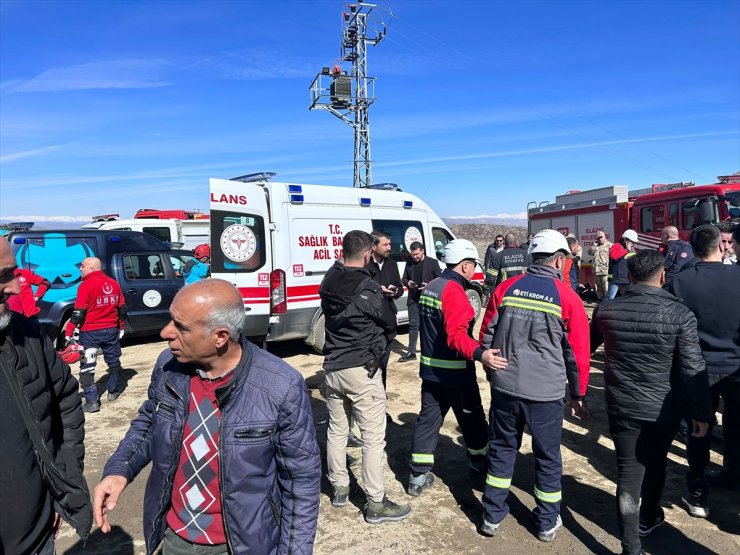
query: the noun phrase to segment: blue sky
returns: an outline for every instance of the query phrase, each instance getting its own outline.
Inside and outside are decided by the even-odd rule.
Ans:
[[[372,12],[390,23],[386,40],[368,50],[368,74],[377,78],[370,117],[374,182],[393,182],[426,200],[442,217],[522,214],[528,201],[550,200],[567,190],[622,184],[635,188],[675,181],[715,182],[715,176],[740,171],[740,4],[739,0],[583,2],[430,1],[391,0]],[[353,129],[324,111],[309,111],[309,85],[318,72],[338,59],[342,3],[333,1],[74,1],[2,0],[0,4],[0,220],[74,218],[115,211],[129,218],[137,208],[208,208],[208,177],[226,178],[258,171],[276,171],[280,180],[352,186]]]

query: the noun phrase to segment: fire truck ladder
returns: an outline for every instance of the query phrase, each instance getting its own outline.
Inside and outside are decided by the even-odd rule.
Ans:
[[[310,110],[321,109],[328,111],[354,128],[354,160],[353,187],[371,187],[371,173],[369,108],[375,100],[374,95],[374,77],[367,77],[367,61],[366,48],[368,44],[375,46],[386,36],[388,25],[369,16],[376,5],[362,2],[348,4],[343,14],[343,27],[341,39],[341,56],[338,62],[331,67],[323,67],[310,86]],[[351,69],[349,73],[340,67],[343,62],[351,63]],[[373,29],[368,37],[369,25]]]

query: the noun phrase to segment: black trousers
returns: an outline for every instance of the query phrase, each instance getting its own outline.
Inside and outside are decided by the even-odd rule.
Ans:
[[[408,352],[416,352],[416,348],[419,332],[420,320],[419,305],[418,301],[407,305],[409,322],[409,341]]]
[[[657,518],[663,512],[659,505],[665,481],[667,454],[678,427],[681,416],[677,413],[675,417],[655,422],[622,418],[609,414],[609,430],[615,445],[618,470],[616,506],[622,546],[625,553],[637,553],[641,546],[638,532],[640,519],[650,522]]]
[[[721,395],[724,401],[723,426],[723,466],[733,482],[740,483],[740,375],[723,376],[714,374],[710,374],[712,405],[712,414],[716,413]],[[701,438],[692,437],[690,433],[687,434],[687,456],[689,467],[687,478],[689,489],[707,491],[707,484],[704,474],[710,460],[710,440],[713,423],[711,420],[707,435]]]
[[[430,471],[434,463],[434,456],[440,429],[450,408],[452,408],[463,435],[469,458],[484,458],[488,450],[488,429],[477,382],[473,381],[456,385],[444,384],[423,380],[421,394],[421,408],[412,440],[412,449],[410,467],[413,472],[419,474]]]
[[[384,353],[379,367],[381,372],[382,383],[384,390],[387,390],[387,368],[389,361],[391,350],[392,343],[395,338],[396,334],[394,331],[388,338],[388,344]]]

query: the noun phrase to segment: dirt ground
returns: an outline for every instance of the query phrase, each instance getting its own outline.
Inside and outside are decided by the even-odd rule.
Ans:
[[[420,404],[420,383],[417,364],[396,362],[408,340],[404,330],[395,343],[389,371],[389,413],[392,418],[387,430],[387,468],[385,478],[389,498],[412,504],[413,514],[404,522],[372,526],[365,523],[361,514],[365,500],[361,489],[344,508],[331,507],[329,482],[324,476],[315,552],[319,554],[394,553],[404,554],[561,553],[621,553],[615,515],[616,463],[612,443],[608,435],[603,398],[603,360],[597,352],[591,371],[589,398],[591,417],[585,423],[567,416],[564,423],[563,446],[563,527],[552,544],[543,544],[534,537],[531,514],[534,464],[529,437],[525,436],[509,496],[511,511],[496,538],[486,538],[476,531],[482,517],[482,480],[470,477],[461,436],[452,412],[445,421],[435,457],[436,484],[419,499],[405,495],[411,437]],[[679,504],[686,468],[684,444],[675,441],[671,450],[664,499],[666,523],[643,542],[649,554],[740,554],[740,495],[716,491],[710,496],[711,515],[708,520],[690,518]],[[91,490],[99,480],[104,463],[116,447],[146,394],[152,365],[165,343],[152,338],[125,345],[122,359],[127,385],[125,393],[114,403],[104,403],[101,412],[86,416],[86,474]],[[125,490],[117,508],[109,515],[114,531],[106,537],[95,528],[83,549],[71,528],[65,524],[57,544],[58,553],[143,554],[142,507],[147,470]],[[321,369],[322,359],[300,341],[269,345],[269,351],[285,360],[305,376],[313,402],[313,411],[322,452],[325,448],[327,414],[323,397],[324,375]],[[481,371],[480,386],[485,408],[489,407],[490,393]],[[720,443],[713,443],[712,467],[720,462]],[[355,477],[361,481],[360,465],[351,467]],[[361,458],[360,448],[348,450],[353,456]],[[102,374],[99,386],[106,380]]]

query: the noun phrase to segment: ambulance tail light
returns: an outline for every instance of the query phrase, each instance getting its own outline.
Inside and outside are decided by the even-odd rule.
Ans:
[[[285,271],[278,269],[272,271],[271,275],[270,284],[271,314],[285,314],[287,311],[287,299],[286,294]]]

